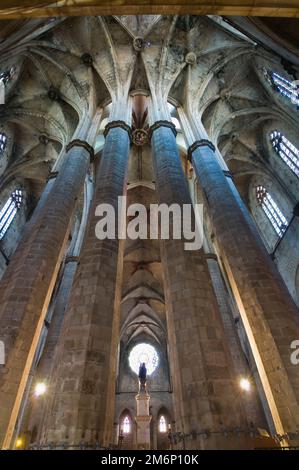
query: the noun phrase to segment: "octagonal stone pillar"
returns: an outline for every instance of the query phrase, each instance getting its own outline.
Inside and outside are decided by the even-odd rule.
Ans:
[[[162,265],[164,274],[168,333],[176,425],[177,430],[190,436],[185,442],[186,448],[205,449],[246,448],[252,446],[247,434],[248,426],[244,411],[239,399],[237,378],[233,375],[232,364],[216,299],[214,294],[206,260],[202,249],[194,251],[186,251],[184,245],[185,239],[182,233],[182,239],[161,240]],[[157,193],[159,202],[169,206],[175,203],[182,209],[184,204],[191,205],[191,199],[181,164],[176,142],[174,125],[168,121],[157,121],[151,127],[150,132]],[[241,429],[240,438],[231,430],[237,428]],[[203,438],[204,431],[208,431],[208,439]]]
[[[254,223],[243,203],[233,182],[230,173],[222,169],[215,155],[214,145],[206,139],[196,141],[189,148],[189,154],[205,198],[220,253],[242,318],[272,415],[277,434],[294,433],[299,427],[299,368],[291,362],[291,342],[299,337],[299,313],[275,265],[267,252]]]
[[[123,120],[109,122],[105,130],[105,142],[96,180],[93,200],[75,278],[70,295],[70,299],[63,323],[61,336],[58,344],[57,361],[54,368],[55,372],[51,387],[49,404],[42,437],[42,443],[57,443],[66,442],[70,445],[78,445],[83,441],[91,445],[99,442],[101,446],[106,446],[113,442],[113,430],[117,350],[119,336],[120,294],[122,275],[124,240],[120,240],[117,233],[115,238],[101,240],[96,237],[95,230],[99,218],[96,214],[96,208],[101,204],[109,204],[114,207],[116,216],[115,223],[117,228],[118,222],[118,197],[126,194],[127,174],[131,129]]]
[[[66,247],[74,213],[79,195],[84,183],[86,173],[93,155],[93,147],[84,139],[93,137],[88,134],[89,127],[85,124],[83,133],[70,142],[66,149],[66,156],[63,161],[59,173],[55,173],[51,186],[32,221],[29,225],[0,283],[0,340],[4,342],[5,348],[5,365],[0,367],[0,396],[1,408],[0,431],[0,446],[5,449],[11,446],[15,426],[35,352],[39,340],[47,310],[58,272]],[[95,115],[94,124],[99,121],[100,114]],[[90,119],[87,115],[89,124]]]

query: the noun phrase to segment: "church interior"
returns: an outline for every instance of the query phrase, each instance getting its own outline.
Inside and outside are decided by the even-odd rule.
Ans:
[[[0,4],[0,449],[55,449],[174,450],[299,448],[299,0],[262,3],[248,0],[212,2],[174,2],[166,7],[167,2],[104,2],[80,0],[56,2],[6,0]],[[202,248],[186,251],[183,239],[145,236],[152,230],[148,219],[144,237],[98,238],[95,233],[101,203],[114,207],[117,227],[123,218],[127,227],[143,205],[147,214],[155,204],[188,206],[193,216],[196,205],[203,207]],[[133,212],[121,213],[116,209],[122,196]]]

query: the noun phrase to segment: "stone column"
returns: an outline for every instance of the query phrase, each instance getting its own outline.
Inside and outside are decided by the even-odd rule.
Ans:
[[[207,140],[198,140],[188,150],[207,204],[218,246],[246,331],[270,408],[277,432],[282,435],[297,430],[299,423],[299,378],[298,367],[292,364],[290,359],[291,351],[290,346],[292,341],[299,338],[299,318],[298,311],[279,274],[276,267],[267,252],[254,224],[241,199],[228,172],[223,170],[217,160],[213,144]]]
[[[24,417],[21,423],[22,432],[28,437],[28,444],[34,432],[35,437],[34,442],[39,442],[41,433],[44,416],[44,412],[49,399],[51,378],[55,361],[56,348],[61,331],[62,324],[79,258],[79,255],[87,222],[93,190],[93,184],[88,174],[85,179],[84,190],[84,204],[80,223],[72,229],[72,234],[73,238],[62,264],[61,271],[57,279],[56,284],[45,320],[44,332],[45,338],[42,338],[42,333],[40,340],[43,342],[37,349],[43,348],[37,359],[35,356],[35,363],[38,359],[38,365],[33,364],[31,373],[33,380],[30,387],[29,400],[25,400],[23,405],[25,409]],[[88,141],[93,143],[96,137],[102,113],[97,113],[89,129],[88,136]],[[45,395],[37,398],[34,394],[34,387],[37,382],[43,382],[48,386]]]
[[[95,215],[97,206],[101,204],[111,204],[115,210],[116,228],[118,223],[118,198],[126,193],[126,182],[130,141],[130,128],[124,121],[112,121],[106,126],[105,133],[106,139],[98,171],[92,205],[78,266],[70,296],[70,301],[64,318],[55,367],[56,372],[53,383],[53,398],[46,417],[44,429],[43,442],[67,443],[71,445],[77,445],[83,441],[89,444],[99,443],[104,446],[113,443],[113,431],[117,351],[119,336],[120,294],[122,275],[123,241],[118,238],[101,240],[96,238],[95,229],[99,217]]]
[[[252,374],[240,342],[233,315],[231,306],[229,303],[229,294],[226,289],[220,268],[217,255],[212,252],[208,253],[206,251],[205,256],[207,260],[209,270],[222,319],[226,336],[232,359],[232,363],[238,382],[243,378],[250,378]],[[240,389],[240,393],[247,418],[251,425],[254,429],[267,427],[258,392],[253,380],[252,380],[250,392],[245,392]]]
[[[1,368],[0,383],[0,401],[1,405],[0,438],[1,446],[5,449],[9,448],[24,391],[34,356],[57,275],[66,246],[74,212],[79,194],[82,189],[85,177],[90,161],[93,156],[93,148],[83,140],[75,139],[66,147],[67,155],[48,195],[31,230],[27,230],[6,271],[1,281],[0,292],[0,339],[5,343],[6,359],[5,366]]]
[[[250,446],[249,439],[244,432],[248,429],[246,418],[238,397],[238,386],[237,379],[233,374],[230,356],[221,319],[204,255],[203,250],[189,251],[184,250],[184,239],[183,234],[181,240],[162,240],[161,245],[163,270],[165,281],[165,290],[171,373],[173,383],[176,430],[190,435],[186,442],[186,448],[192,449],[217,448],[245,448]],[[159,202],[169,205],[176,203],[182,210],[183,204],[192,204],[176,143],[175,128],[171,122],[157,121],[151,127],[151,140],[157,193]],[[237,428],[241,429],[240,438],[234,432]],[[206,430],[208,438],[202,435]]]

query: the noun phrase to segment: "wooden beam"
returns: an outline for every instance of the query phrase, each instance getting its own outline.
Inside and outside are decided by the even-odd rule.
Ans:
[[[264,0],[260,1],[252,0],[186,0],[188,1],[178,0],[62,0],[58,1],[30,0],[1,0],[0,9],[0,19],[13,19],[31,17],[77,16],[112,15],[132,15],[155,14],[187,14],[206,15],[210,14],[236,16],[265,16],[288,17],[299,17],[299,0]]]

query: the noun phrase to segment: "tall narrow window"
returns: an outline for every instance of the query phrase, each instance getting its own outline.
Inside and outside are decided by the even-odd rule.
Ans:
[[[131,425],[130,420],[128,416],[125,416],[124,420],[123,418],[122,429],[124,434],[129,434],[131,429]]]
[[[299,151],[280,131],[275,130],[270,133],[270,139],[273,147],[277,153],[295,174],[299,178]]]
[[[160,417],[159,424],[159,430],[161,433],[165,433],[167,430],[167,426],[166,421],[164,416],[163,415]]]
[[[6,202],[0,211],[0,240],[2,239],[7,231],[13,220],[18,210],[21,206],[23,198],[22,191],[17,188],[11,195]]]
[[[296,80],[292,81],[291,81],[281,76],[275,72],[270,72],[270,75],[272,83],[278,92],[285,96],[293,103],[298,106],[299,106],[299,87]]]
[[[7,139],[6,135],[4,133],[0,133],[0,155],[4,153],[5,147],[6,147]]]
[[[256,196],[258,201],[272,225],[277,234],[281,237],[285,231],[288,225],[288,221],[283,214],[272,197],[268,192],[265,187],[260,185],[256,187]]]

